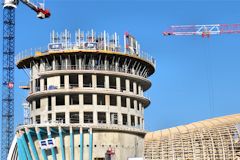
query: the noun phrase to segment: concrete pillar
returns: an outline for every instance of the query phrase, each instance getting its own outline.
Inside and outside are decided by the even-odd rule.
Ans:
[[[96,75],[92,75],[92,86],[93,88],[97,88],[97,76]]]
[[[44,79],[42,77],[40,80],[40,91],[44,91]]]
[[[55,70],[56,70],[56,60],[54,55],[52,63],[52,69]]]
[[[141,95],[141,85],[139,85],[138,88],[138,94]]]
[[[136,94],[137,94],[137,83],[135,82],[133,82],[133,93]]]
[[[116,77],[116,88],[119,92],[121,89],[121,84],[120,77]]]
[[[80,160],[83,160],[83,146],[84,148],[83,143],[83,129],[84,128],[80,127]]]
[[[70,127],[70,160],[74,160],[74,135],[72,127]]]
[[[126,98],[126,106],[128,110],[128,113],[131,107],[130,98]]]
[[[45,64],[41,59],[40,62],[40,67],[39,72],[44,72],[45,70]]]
[[[55,112],[56,108],[56,96],[51,96],[52,110],[53,111]]]
[[[69,99],[70,96],[68,95],[66,95],[64,96],[65,100],[65,105],[67,108],[70,104]]]
[[[79,57],[79,68],[81,71],[82,67],[82,59],[83,58]]]
[[[66,111],[65,114],[65,123],[68,124],[70,123],[70,117],[69,113],[70,115],[69,111]]]
[[[130,83],[129,79],[126,79],[126,91],[129,92],[130,92]]]
[[[92,160],[93,148],[93,133],[92,128],[89,128],[89,160]]]
[[[69,89],[69,75],[64,75],[64,81],[65,89]]]
[[[83,76],[84,75],[80,74],[78,76],[78,82],[79,88],[83,88]]]
[[[109,89],[109,76],[105,76],[104,80],[105,78],[105,82],[104,85],[105,83],[105,88],[108,89]]]

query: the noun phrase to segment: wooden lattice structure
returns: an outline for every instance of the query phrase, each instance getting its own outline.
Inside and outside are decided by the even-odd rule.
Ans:
[[[240,131],[240,114],[236,114],[234,115],[226,116],[197,122],[186,125],[176,127],[168,129],[148,133],[145,137],[145,150],[144,154],[146,160],[240,160],[240,139],[239,135]]]

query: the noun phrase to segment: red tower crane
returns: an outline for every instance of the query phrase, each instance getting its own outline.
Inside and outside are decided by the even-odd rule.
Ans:
[[[170,26],[170,27],[167,31],[163,32],[163,35],[166,36],[173,36],[171,35],[178,36],[184,36],[195,35],[199,35],[203,37],[209,37],[210,35],[229,34],[239,34],[240,32],[240,24],[212,24],[210,25],[180,25]]]

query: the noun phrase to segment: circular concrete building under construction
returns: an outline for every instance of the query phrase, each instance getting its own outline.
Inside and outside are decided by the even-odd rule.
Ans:
[[[145,159],[148,160],[185,160],[240,160],[240,114],[234,114],[236,115],[225,116],[197,122],[182,126],[167,129],[146,134],[145,141]]]
[[[29,122],[17,128],[17,133],[10,151],[9,158],[12,159],[41,159],[61,159],[100,160],[109,159],[122,160],[132,157],[143,157],[144,138],[145,134],[144,125],[144,110],[150,103],[149,99],[143,96],[143,92],[150,88],[151,83],[147,78],[154,73],[155,67],[155,60],[140,51],[140,46],[133,36],[127,33],[124,34],[123,47],[122,52],[121,50],[119,37],[116,33],[110,36],[105,31],[97,35],[92,31],[84,33],[79,30],[75,34],[75,42],[71,43],[71,36],[69,32],[65,31],[59,35],[53,32],[51,35],[51,41],[48,46],[48,50],[43,52],[37,52],[32,55],[19,54],[16,58],[17,68],[26,70],[30,69],[30,84],[24,88],[30,90],[27,100],[29,103],[30,113]]]

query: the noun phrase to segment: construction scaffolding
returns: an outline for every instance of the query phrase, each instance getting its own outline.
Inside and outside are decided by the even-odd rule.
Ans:
[[[148,133],[145,138],[145,152],[144,152],[146,160],[170,160],[168,159],[177,160],[240,160],[240,140],[239,136],[240,130],[240,114],[235,114],[237,115],[233,115],[216,118],[198,122],[186,125],[154,132]]]

